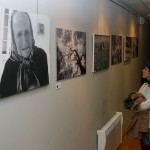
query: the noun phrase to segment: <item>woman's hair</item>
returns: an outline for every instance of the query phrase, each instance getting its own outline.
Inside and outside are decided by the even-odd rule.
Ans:
[[[144,65],[145,68],[146,66],[149,70],[150,72],[150,61],[146,61]]]

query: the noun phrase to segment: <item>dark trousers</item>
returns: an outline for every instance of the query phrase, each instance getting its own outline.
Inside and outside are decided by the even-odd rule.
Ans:
[[[150,132],[146,132],[148,133],[143,133],[142,135],[142,139],[140,141],[142,150],[150,150]]]
[[[150,150],[150,148],[147,147],[143,142],[143,140],[140,140],[142,150]]]

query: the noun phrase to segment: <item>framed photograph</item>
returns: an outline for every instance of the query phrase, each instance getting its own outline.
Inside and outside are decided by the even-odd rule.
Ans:
[[[105,35],[101,35],[95,34],[93,36],[93,72],[96,72],[109,68],[109,64],[110,52],[110,36]]]
[[[124,39],[124,61],[129,61],[131,58],[132,44],[131,40],[132,42],[132,38],[128,36],[125,36]]]
[[[132,37],[131,44],[132,42],[131,46],[132,45],[131,53],[131,57],[134,58],[138,57],[138,38],[136,37]]]
[[[35,89],[45,85],[49,84],[49,65],[50,61],[49,52],[49,46],[50,20],[48,16],[44,16],[10,9],[4,8],[0,8],[0,20],[1,24],[0,29],[1,33],[0,40],[0,98],[9,96],[33,89]]]
[[[74,31],[66,29],[57,28],[56,30],[56,34],[57,60],[57,80],[67,79],[69,78],[76,77],[82,75],[86,73],[86,33],[84,32]]]
[[[117,64],[122,62],[122,36],[116,35],[111,35],[111,65]]]

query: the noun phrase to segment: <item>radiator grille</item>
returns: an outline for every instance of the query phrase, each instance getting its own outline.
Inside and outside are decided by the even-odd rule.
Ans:
[[[122,112],[116,112],[116,113],[101,129],[97,131],[98,137],[98,150],[116,150],[122,141],[122,129],[123,119]]]

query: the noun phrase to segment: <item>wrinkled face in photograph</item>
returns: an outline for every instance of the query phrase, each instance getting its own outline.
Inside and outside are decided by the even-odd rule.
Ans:
[[[22,12],[16,12],[13,17],[13,23],[12,21],[13,27],[14,38],[15,42],[17,51],[18,55],[19,55],[24,58],[28,58],[32,52],[33,39],[33,35],[32,34],[30,22],[28,16],[27,17],[26,13]]]

